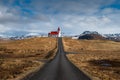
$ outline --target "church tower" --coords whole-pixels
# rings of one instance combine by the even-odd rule
[[[58,28],[58,37],[61,37],[61,31],[59,27]]]

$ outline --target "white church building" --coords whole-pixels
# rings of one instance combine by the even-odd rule
[[[61,30],[59,26],[57,30],[58,31],[52,31],[48,33],[48,37],[61,37]]]

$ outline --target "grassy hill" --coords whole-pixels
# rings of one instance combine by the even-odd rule
[[[19,79],[30,73],[41,67],[42,67],[43,64],[47,61],[53,58],[54,57],[57,45],[56,46],[57,41],[56,40],[58,39],[54,38],[30,38],[32,39],[16,40],[4,40],[6,41],[2,40],[0,42],[0,79],[5,80],[10,79],[12,80],[14,79],[21,80]]]
[[[74,64],[80,69],[84,71],[86,72],[84,73],[86,73],[94,79],[92,80],[119,80],[120,78],[120,49],[120,42],[117,42],[105,40],[75,40],[68,38],[64,38],[63,41],[64,41],[64,45],[65,51],[69,53],[69,54],[67,54],[68,57],[70,61]],[[71,52],[73,54],[70,54]]]

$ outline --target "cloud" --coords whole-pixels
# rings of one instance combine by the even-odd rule
[[[0,24],[0,33],[3,33],[9,31],[11,29],[9,27],[5,27],[5,26]]]
[[[82,15],[76,15],[70,16],[72,15],[66,15],[68,16],[64,15],[65,16],[61,15],[61,17],[59,14],[59,18],[61,18],[61,21],[59,21],[63,24],[61,24],[63,28],[64,27],[65,30],[68,30],[68,32],[73,32],[77,34],[81,33],[86,30],[97,31],[101,33],[119,33],[120,28],[119,26],[120,22],[115,22],[115,21],[118,17],[119,16],[115,16],[113,13],[114,17],[111,15],[112,16],[107,15],[107,16],[105,15],[101,16],[95,15],[85,16],[87,15],[83,16],[84,15],[80,16]]]
[[[17,15],[17,10],[11,10],[10,12],[9,8],[1,6],[0,7],[0,23],[25,23],[23,22],[28,23],[36,21],[45,21],[45,22],[49,21],[49,17],[43,14],[40,14],[32,16],[24,16],[21,14],[19,13],[21,13],[19,10]]]
[[[73,13],[81,13],[88,14],[96,12],[98,9],[99,7],[100,9],[102,4],[102,6],[106,6],[113,3],[115,0],[105,0],[107,1],[101,0],[90,0],[92,1],[86,0],[60,0],[54,1],[56,0],[51,0],[51,2],[49,2],[49,0],[42,1],[36,0],[34,0],[31,4],[33,7],[34,5],[35,10],[46,12],[51,13],[51,12],[54,13],[58,12],[59,13],[65,13],[69,14],[70,13],[71,15],[71,11]]]
[[[79,34],[86,30],[92,30],[97,31],[101,33],[116,33],[120,31],[120,26],[119,28],[120,23],[120,19],[119,18],[120,14],[120,9],[113,7],[110,6],[117,3],[115,2],[117,1],[118,2],[117,4],[119,4],[119,1],[116,0],[105,0],[107,1],[101,0],[58,0],[50,0],[52,1],[46,0],[4,0],[0,0],[0,34],[4,33],[8,34],[12,34],[16,33],[16,35],[21,33],[46,33],[52,30],[54,30],[59,26],[61,27],[64,33],[72,33]]]
[[[37,36],[41,34],[36,33],[29,33],[25,35],[28,36]]]
[[[45,22],[49,22],[50,20],[48,16],[43,14],[39,14],[31,16],[23,16],[21,13],[20,15],[21,11],[17,10],[19,8],[13,9],[9,8],[11,7],[3,6],[1,4],[0,9],[0,33],[3,34],[1,33],[6,33],[6,34],[10,32],[13,32],[14,34],[14,31],[19,31],[17,32],[22,31],[20,32],[24,31],[28,32],[27,31],[29,32],[30,31],[31,27],[29,24],[37,24],[39,22],[40,24],[40,22],[44,23]],[[31,30],[32,32],[33,30],[34,29]]]

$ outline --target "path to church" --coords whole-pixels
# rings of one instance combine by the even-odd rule
[[[56,55],[53,60],[47,63],[46,65],[33,75],[27,77],[23,80],[91,80],[90,78],[81,71],[75,66],[70,62],[66,56],[66,52],[65,54],[63,47],[62,38],[58,38],[58,49]]]

